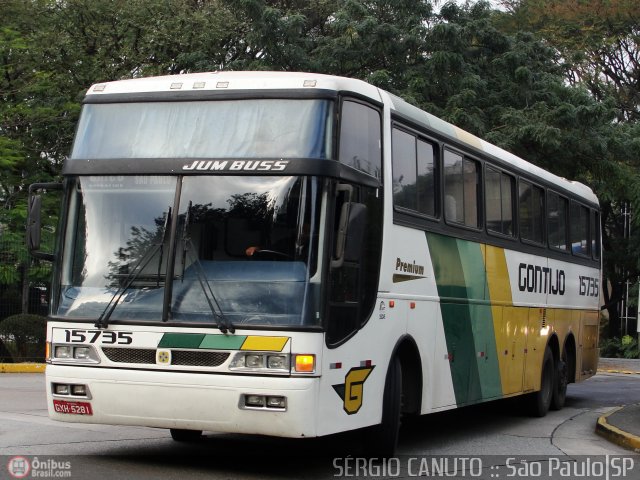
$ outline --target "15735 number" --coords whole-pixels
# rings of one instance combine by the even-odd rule
[[[122,344],[127,345],[133,343],[132,332],[96,330],[65,329],[65,342],[70,343],[95,343],[97,342],[107,344]]]

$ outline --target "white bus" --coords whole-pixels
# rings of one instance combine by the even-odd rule
[[[396,448],[401,415],[436,412],[522,394],[536,416],[563,405],[568,384],[593,376],[597,366],[601,249],[597,198],[588,187],[558,177],[362,81],[309,73],[218,72],[118,81],[93,85],[87,93],[71,154],[64,166],[63,205],[56,252],[47,255],[39,250],[39,195],[32,195],[28,239],[34,254],[54,259],[51,311],[48,321],[46,386],[50,418],[61,421],[168,428],[175,440],[194,440],[207,430],[288,437],[314,437],[363,428],[369,453],[389,456]]]

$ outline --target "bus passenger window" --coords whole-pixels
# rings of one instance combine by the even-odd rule
[[[532,184],[526,181],[521,180],[519,188],[519,204],[520,226],[521,239],[541,244],[543,243],[544,219],[543,213],[544,193],[543,189]]]
[[[571,208],[571,233],[572,253],[586,256],[590,254],[589,235],[589,225],[590,221],[588,208],[572,201]]]
[[[392,154],[393,190],[394,206],[399,207],[430,216],[435,216],[435,197],[436,193],[435,182],[435,148],[432,144],[427,142],[401,130],[394,128],[392,134]]]
[[[547,217],[548,239],[550,247],[559,250],[568,251],[567,228],[568,200],[553,192],[548,192],[548,208]]]
[[[379,112],[372,108],[362,104],[351,101],[344,101],[342,105],[340,124],[339,160],[342,163],[380,179],[382,178],[381,171],[381,122]]]
[[[478,163],[472,160],[465,158],[458,154],[445,150],[444,157],[444,201],[445,219],[450,222],[457,223],[478,228],[478,182],[480,169]]]
[[[601,229],[600,221],[600,217],[599,213],[594,211],[592,217],[591,240],[592,238],[592,254],[594,259],[599,260],[600,258],[601,240],[600,227]]]
[[[392,137],[392,160],[393,182],[393,197],[395,206],[406,208],[412,210],[417,210],[417,195],[416,182],[417,178],[416,165],[416,140],[414,136],[398,129],[393,128]]]
[[[487,167],[485,180],[486,190],[486,213],[487,229],[491,232],[507,235],[513,235],[513,194],[515,182],[514,178],[497,170]]]
[[[436,216],[435,206],[436,186],[436,178],[435,147],[430,143],[421,140],[417,140],[417,175],[418,211],[429,216]]]

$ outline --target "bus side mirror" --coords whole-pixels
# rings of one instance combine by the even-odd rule
[[[58,183],[36,183],[29,186],[28,207],[28,212],[26,236],[27,247],[30,254],[36,258],[53,261],[55,257],[53,253],[44,252],[40,251],[41,245],[41,239],[42,223],[41,219],[42,201],[42,196],[35,193],[40,190],[58,190],[62,188],[62,184]]]
[[[32,253],[39,250],[41,245],[41,195],[36,195],[29,198],[29,207],[27,227],[27,246],[30,253]]]
[[[366,226],[367,208],[365,204],[347,201],[343,203],[340,213],[335,252],[335,258],[332,259],[331,264],[332,268],[338,268],[342,266],[345,261],[350,262],[359,262],[361,258]]]

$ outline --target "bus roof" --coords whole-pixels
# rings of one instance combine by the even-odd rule
[[[320,74],[296,72],[231,71],[185,74],[131,79],[95,84],[88,90],[87,95],[100,94],[109,94],[196,91],[266,90],[321,89],[335,91],[347,91],[354,92],[373,99],[378,102],[382,102],[379,89],[361,80]]]
[[[388,104],[391,109],[418,124],[426,125],[432,130],[474,149],[479,150],[501,161],[557,187],[575,194],[588,201],[598,205],[598,199],[591,189],[584,184],[559,177],[505,150],[483,140],[410,104],[399,97],[379,89],[361,80],[315,73],[252,71],[228,71],[172,75],[131,79],[94,84],[86,91],[89,96],[99,95],[164,92],[233,91],[270,90],[268,91],[311,89],[355,93],[379,102]]]

